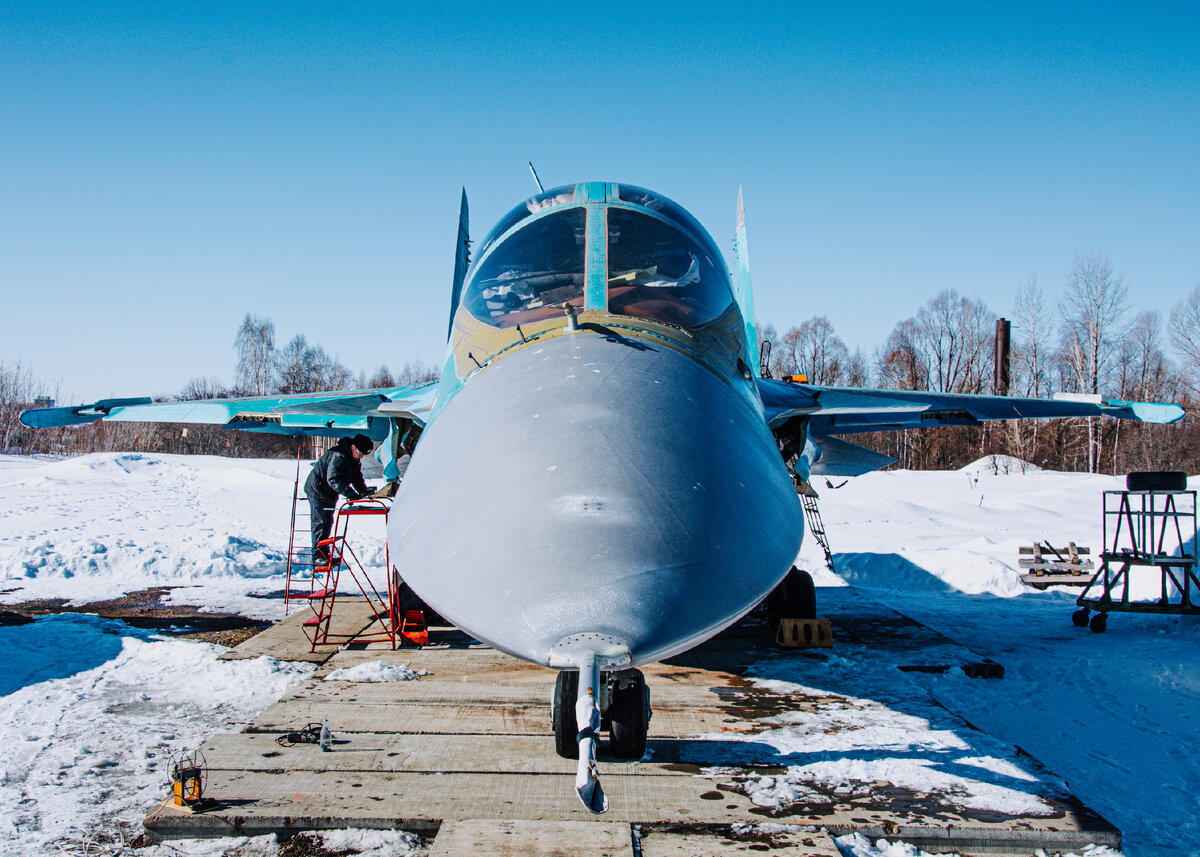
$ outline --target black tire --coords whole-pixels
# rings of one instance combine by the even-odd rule
[[[1183,471],[1145,471],[1129,473],[1126,478],[1127,491],[1183,491],[1187,489],[1187,476]]]
[[[1072,615],[1072,622],[1075,626],[1080,628],[1087,627],[1088,625],[1090,611],[1086,607],[1075,611]]]
[[[771,631],[773,635],[775,627],[780,619],[816,619],[816,599],[815,586],[810,574],[793,566],[783,580],[767,598],[767,611],[772,626]]]
[[[1106,630],[1107,620],[1107,615],[1104,613],[1098,613],[1090,620],[1090,629],[1097,634],[1102,633]]]
[[[578,729],[576,719],[575,706],[577,699],[579,683],[579,671],[559,671],[556,680],[552,708],[552,723],[555,739],[556,753],[563,758],[578,759]]]
[[[609,707],[610,727],[610,752],[617,758],[631,760],[640,759],[645,754],[649,721],[649,691],[641,671],[633,670],[628,687],[615,686],[612,693],[612,700]]]

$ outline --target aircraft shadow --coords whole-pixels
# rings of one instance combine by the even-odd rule
[[[6,668],[0,671],[0,696],[8,695],[22,688],[49,680],[68,677],[97,667],[113,659],[122,651],[122,638],[131,637],[145,640],[155,638],[151,632],[134,628],[121,621],[101,618],[95,615],[66,613],[43,617],[24,624],[0,627],[0,647],[8,654]]]

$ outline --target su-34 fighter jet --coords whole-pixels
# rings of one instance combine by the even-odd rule
[[[801,544],[804,515],[792,476],[860,474],[892,463],[890,459],[833,436],[878,430],[973,424],[989,419],[1102,416],[1167,423],[1183,417],[1179,406],[1100,399],[1049,400],[823,387],[762,378],[759,372],[744,220],[739,197],[735,267],[732,277],[714,240],[686,210],[658,193],[619,183],[589,182],[544,191],[517,206],[490,231],[470,261],[465,192],[456,249],[446,363],[439,382],[392,389],[153,404],[147,399],[104,400],[87,406],[26,410],[21,420],[31,428],[80,424],[100,419],[215,423],[239,430],[336,437],[364,432],[377,441],[386,476],[394,478],[397,452],[415,426],[424,430],[393,506],[387,539],[396,567],[417,594],[451,622],[501,651],[559,670],[552,713],[557,750],[579,760],[576,789],[587,809],[602,813],[608,805],[597,774],[596,749],[605,720],[613,756],[635,760],[644,754],[650,713],[649,693],[638,666],[672,656],[702,642],[747,613],[784,581]]]

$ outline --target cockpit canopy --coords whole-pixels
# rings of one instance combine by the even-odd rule
[[[580,309],[595,309],[687,327],[699,327],[720,318],[734,301],[722,256],[709,235],[682,207],[652,192],[631,186],[608,186],[617,192],[582,194],[585,185],[555,188],[528,200],[505,216],[484,240],[462,296],[462,304],[477,320],[502,328],[563,316],[563,304],[570,303]]]

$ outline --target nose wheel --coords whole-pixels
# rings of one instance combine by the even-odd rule
[[[602,721],[607,727],[609,735],[609,751],[617,759],[638,760],[645,754],[650,716],[649,688],[641,671],[634,669],[605,674],[607,702]],[[579,732],[575,709],[579,686],[579,671],[561,670],[557,674],[552,704],[552,724],[557,754],[564,758],[577,759],[579,754],[578,736]]]
[[[560,670],[557,675],[552,704],[552,722],[556,752],[561,758],[578,759],[578,729],[574,707],[578,693],[579,673],[573,670]]]
[[[610,751],[619,759],[638,760],[645,754],[650,716],[649,689],[640,670],[629,670],[617,674],[614,679],[609,709],[610,733]]]

